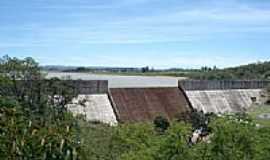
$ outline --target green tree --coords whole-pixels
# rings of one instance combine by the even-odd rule
[[[266,71],[268,72],[264,73],[263,78],[264,78],[269,80],[270,78],[270,71]]]
[[[255,148],[256,148],[254,136],[256,135],[256,130],[255,126],[251,122],[240,119],[237,117],[231,116],[230,116],[222,118],[218,118],[214,121],[210,125],[213,130],[212,129],[213,136],[211,139],[211,159],[220,160],[238,160],[240,159],[251,160],[255,158]]]
[[[72,115],[69,113],[62,114],[62,120],[49,123],[43,124],[36,120],[34,121],[32,120],[24,113],[23,108],[18,102],[14,101],[8,99],[0,98],[0,153],[0,157],[4,159],[16,160],[33,159],[45,159],[43,160],[52,159],[58,160],[71,159],[78,159],[80,156],[80,145],[78,139],[75,135],[79,132],[76,129],[76,124]]]
[[[73,87],[59,80],[54,79],[50,80],[45,80],[38,64],[31,58],[26,58],[22,60],[6,56],[0,59],[0,142],[0,157],[4,159],[18,160],[29,159],[79,159],[80,153],[80,144],[79,131],[77,121],[70,113],[66,111],[65,105],[72,99],[74,94],[72,89]]]
[[[189,139],[192,132],[192,128],[184,123],[178,122],[179,123],[174,123],[167,132],[167,133],[163,142],[160,146],[155,155],[155,159],[158,160],[182,160],[193,159],[193,154],[190,149],[189,144]]]
[[[268,85],[265,90],[266,94],[266,104],[270,104],[270,85]]]
[[[155,118],[154,121],[154,125],[157,132],[162,133],[163,133],[169,128],[170,124],[168,120],[168,119],[165,118],[161,116],[159,116]]]
[[[144,67],[141,69],[142,73],[150,72],[149,71],[149,67],[147,66],[145,67]]]
[[[25,112],[30,116],[40,117],[39,114],[47,114],[47,116],[44,116],[45,118],[50,115],[52,111],[55,116],[60,115],[57,117],[61,118],[61,113],[67,109],[65,107],[67,103],[69,103],[76,94],[74,87],[67,81],[62,81],[56,78],[48,80],[45,79],[45,76],[42,72],[37,62],[36,62],[31,58],[20,59],[12,58],[5,56],[0,59],[0,95],[3,97],[7,97],[12,98],[16,100],[22,105]]]
[[[270,159],[270,128],[268,127],[263,127],[258,129],[256,134],[252,136],[255,138],[256,146],[254,149],[256,153],[255,152],[256,157],[253,159],[259,160],[263,160]]]

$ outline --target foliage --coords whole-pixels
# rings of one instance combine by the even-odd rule
[[[162,138],[159,139],[159,134],[156,134],[155,130],[152,124],[144,123],[140,123],[138,124],[124,124],[117,127],[112,138],[112,147],[114,151],[114,156],[112,157],[119,157],[119,159],[126,160],[132,160],[149,159],[153,159],[154,154],[156,150],[156,146],[162,141]]]
[[[266,104],[270,104],[270,85],[268,85],[265,90],[266,92],[266,96],[267,100],[266,98]]]
[[[189,144],[189,137],[191,134],[191,128],[190,126],[183,123],[174,123],[168,131],[165,136],[164,141],[160,146],[158,151],[153,155],[155,155],[155,159],[160,160],[181,160],[192,159],[193,155],[193,153],[191,151]]]
[[[211,153],[211,157],[212,159],[221,160],[228,159],[226,160],[231,160],[236,159],[234,160],[243,159],[254,159],[255,157],[255,153],[256,143],[255,139],[256,131],[255,126],[251,123],[247,121],[243,121],[236,118],[227,117],[225,118],[220,118],[214,121],[211,125],[214,134],[211,140],[211,147],[210,149]]]
[[[264,79],[269,80],[270,76],[270,62],[266,62],[268,61],[264,62],[261,62],[245,65],[237,67],[234,67],[222,69],[213,68],[203,67],[202,68],[200,72],[190,72],[187,76],[194,79],[202,79],[215,80],[234,79]]]
[[[193,128],[195,129],[199,129],[208,130],[208,124],[210,121],[211,117],[215,116],[214,115],[210,113],[208,114],[204,114],[203,111],[199,111],[195,110],[191,112],[191,116],[190,121],[192,125]]]
[[[104,160],[108,160],[115,159],[114,157],[114,153],[112,145],[112,135],[114,134],[114,130],[115,128],[104,124],[98,123],[99,124],[94,123],[90,123],[80,119],[79,124],[81,132],[80,136],[81,138],[81,147],[83,148],[82,159],[88,160],[100,160],[100,159]]]
[[[12,58],[5,56],[0,59],[0,95],[4,97],[14,99],[20,103],[23,107],[24,112],[29,116],[40,117],[41,114],[46,119],[51,113],[55,116],[61,117],[62,112],[66,110],[65,105],[69,103],[76,94],[74,87],[65,81],[61,81],[57,78],[46,80],[37,63],[31,58],[20,59]],[[47,116],[43,115],[47,114]]]
[[[259,128],[256,134],[257,134],[255,141],[256,144],[256,148],[254,148],[255,152],[255,157],[257,157],[253,159],[260,160],[270,159],[270,127],[262,127],[264,128]]]
[[[73,117],[69,113],[63,114],[62,121],[58,121],[51,123],[41,124],[37,121],[33,121],[26,116],[23,111],[21,106],[18,105],[18,103],[10,102],[1,98],[0,111],[0,157],[7,159],[12,159],[16,160],[25,159],[77,159],[79,156],[80,145],[78,144],[78,140],[75,133],[77,133]]]
[[[43,75],[37,63],[31,58],[19,59],[6,56],[0,59],[0,157],[6,159],[58,159],[79,159],[80,155],[80,143],[79,130],[76,119],[69,113],[67,111],[65,107],[74,96],[73,87],[57,79],[45,80]]]
[[[154,123],[156,131],[161,132],[159,133],[163,133],[169,128],[170,124],[168,120],[168,119],[165,118],[161,116],[159,116],[154,119]]]
[[[141,69],[142,74],[143,73],[149,72],[149,70],[150,70],[148,66],[144,67]]]
[[[128,160],[178,160],[182,159],[199,160],[225,160],[252,159],[256,160],[269,159],[270,139],[270,129],[266,127],[262,128],[257,128],[251,119],[244,115],[227,115],[220,117],[212,117],[208,127],[211,128],[211,134],[207,137],[210,141],[201,141],[198,143],[193,145],[188,142],[194,129],[190,124],[181,122],[172,122],[167,130],[162,134],[156,131],[155,124],[144,123],[132,124],[121,124],[115,127],[111,127],[100,124],[88,124],[84,122],[82,129],[84,133],[83,147],[86,151],[87,154],[86,159],[97,160],[97,159]]]

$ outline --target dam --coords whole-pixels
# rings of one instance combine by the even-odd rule
[[[71,103],[66,106],[74,115],[80,115],[84,116],[86,120],[100,122],[112,125],[117,125],[117,123],[143,122],[148,121],[152,122],[157,116],[163,116],[170,120],[188,118],[191,112],[195,110],[202,111],[205,113],[231,113],[244,112],[250,109],[255,104],[263,104],[265,101],[265,96],[263,91],[266,86],[270,84],[269,81],[206,81],[182,80],[178,82],[178,87],[135,87],[109,88],[107,80],[72,80],[68,82],[73,85],[78,92],[78,96],[73,99]]]

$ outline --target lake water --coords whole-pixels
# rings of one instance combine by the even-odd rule
[[[108,80],[110,89],[111,88],[118,88],[145,87],[177,87],[178,85],[178,80],[181,79],[186,79],[183,77],[175,77],[155,76],[126,76],[108,75],[104,75],[85,73],[71,73],[53,72],[49,72],[46,78],[50,78],[55,77],[61,78],[69,76],[71,79],[75,80],[79,79],[84,80]]]

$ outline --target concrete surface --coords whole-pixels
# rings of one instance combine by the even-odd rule
[[[167,88],[118,88],[110,89],[110,94],[115,106],[114,105],[117,115],[118,119],[122,122],[133,122],[152,121],[158,116],[162,116],[172,120],[176,118],[184,118],[188,117],[188,113],[191,109],[186,98],[181,90],[176,87]]]
[[[186,91],[186,93],[194,109],[201,110],[206,113],[208,112],[219,113],[224,113],[229,112],[227,113],[240,112],[245,111],[251,107],[253,103],[261,104],[263,101],[261,97],[261,91],[263,90],[257,89],[239,89],[235,90],[202,90],[190,91]],[[257,100],[256,101],[252,102],[252,98]]]
[[[74,98],[72,104],[70,104],[67,106],[70,111],[75,115],[81,114],[85,116],[86,116],[86,120],[91,121],[97,121],[105,123],[112,125],[116,125],[117,123],[116,117],[115,115],[112,107],[107,94],[98,94],[96,95],[80,95],[76,98]]]

